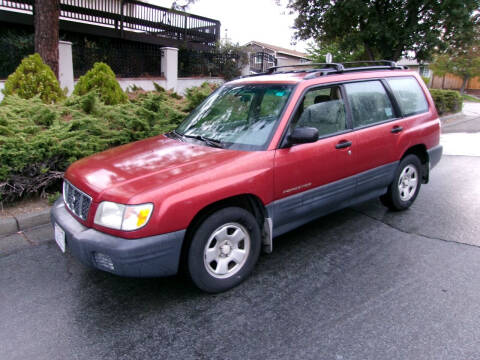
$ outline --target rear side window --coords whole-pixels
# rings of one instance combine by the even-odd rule
[[[404,116],[409,116],[426,112],[428,111],[428,104],[425,98],[425,96],[421,88],[415,78],[410,77],[408,78],[390,78],[386,80],[390,86]]]
[[[364,81],[366,82],[346,83],[345,87],[352,112],[354,124],[354,127],[361,127],[395,118],[393,107],[384,87],[383,86],[380,81]]]

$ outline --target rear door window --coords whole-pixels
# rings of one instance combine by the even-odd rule
[[[387,81],[401,109],[403,116],[411,116],[417,114],[423,113],[428,111],[428,104],[425,98],[425,96],[421,88],[416,79],[412,77],[406,78],[388,78]]]
[[[345,84],[345,88],[352,113],[354,126],[356,128],[370,125],[392,119],[396,118],[393,106],[387,93],[384,87],[380,81],[374,80],[376,81],[370,81],[350,83]]]

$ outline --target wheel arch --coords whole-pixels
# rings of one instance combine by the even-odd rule
[[[411,154],[417,156],[419,159],[422,165],[422,183],[426,184],[429,180],[429,158],[426,146],[423,144],[416,144],[416,145],[409,147],[403,154],[400,160]]]
[[[185,271],[185,267],[189,249],[193,235],[198,227],[208,216],[221,209],[228,207],[240,207],[252,213],[258,222],[261,232],[263,232],[265,220],[268,216],[266,207],[265,206],[259,197],[253,194],[241,194],[213,202],[206,206],[199,211],[190,222],[187,228],[182,246],[180,262],[180,268]]]

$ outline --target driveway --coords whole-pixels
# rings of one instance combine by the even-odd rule
[[[458,120],[443,126],[442,131],[441,141],[444,147],[444,154],[451,155],[480,156],[480,103],[469,102],[465,102],[462,113],[464,115]]]

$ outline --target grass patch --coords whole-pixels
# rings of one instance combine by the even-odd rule
[[[475,102],[480,103],[480,99],[474,96],[468,95],[469,94],[464,94],[463,97],[464,101]]]

